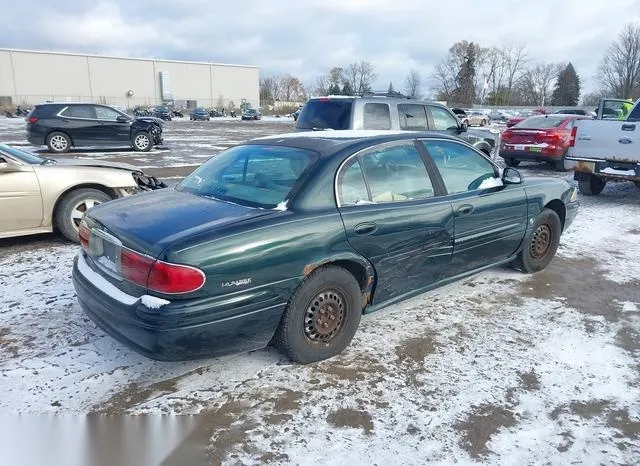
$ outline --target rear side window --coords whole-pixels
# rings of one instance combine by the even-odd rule
[[[427,122],[425,109],[423,105],[409,104],[399,104],[398,109],[400,124],[400,128],[403,130],[417,130],[422,131],[427,129]]]
[[[329,99],[325,100],[312,100],[306,103],[301,111],[295,126],[298,129],[312,130],[317,129],[321,130],[325,129],[342,130],[350,129],[351,123],[351,117],[353,102],[351,99]]]
[[[342,173],[338,183],[339,191],[338,195],[342,205],[355,205],[361,203],[366,203],[370,201],[364,177],[359,160],[355,157],[349,165]]]
[[[368,103],[364,105],[364,110],[363,127],[367,130],[387,130],[391,129],[390,109],[388,104],[380,103]]]
[[[96,119],[96,115],[94,107],[86,105],[74,106],[73,105],[66,108],[60,115],[73,118]]]

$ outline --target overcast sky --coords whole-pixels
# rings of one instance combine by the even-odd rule
[[[2,0],[0,46],[4,47],[259,65],[262,76],[289,73],[300,78],[307,85],[314,84],[315,77],[338,65],[345,66],[355,61],[366,60],[373,64],[378,77],[374,88],[385,89],[392,80],[396,89],[402,89],[405,76],[410,69],[417,69],[427,81],[436,63],[442,60],[453,43],[464,39],[476,42],[485,47],[525,42],[531,61],[572,62],[588,91],[596,87],[595,77],[598,63],[625,23],[640,20],[640,0],[465,0],[449,1],[409,0],[217,0],[110,0],[104,1],[52,0]],[[423,91],[429,93],[428,82]]]

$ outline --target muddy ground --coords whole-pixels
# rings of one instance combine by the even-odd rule
[[[216,464],[438,464],[487,462],[505,464],[638,464],[640,460],[640,393],[638,382],[640,355],[640,190],[628,182],[608,186],[600,197],[582,198],[579,216],[563,238],[556,258],[546,270],[530,277],[507,268],[497,268],[364,317],[353,343],[340,357],[307,366],[293,365],[272,348],[245,354],[200,361],[169,363],[150,361],[115,342],[84,316],[77,304],[68,273],[77,248],[52,235],[0,241],[0,411],[6,416],[21,414],[106,415],[105,422],[91,428],[94,435],[114,433],[126,422],[144,422],[141,431],[161,431],[157,423],[172,424],[176,435],[160,450],[140,440],[141,450],[163,452],[139,457],[137,464],[196,464],[196,460]],[[248,138],[288,131],[292,121],[216,121],[206,122],[174,121],[166,129],[166,147],[144,154],[121,151],[75,151],[70,157],[93,157],[133,163],[158,176],[179,178],[217,151]],[[25,145],[22,125],[0,119],[0,140]],[[570,179],[572,174],[554,172],[543,165],[523,164],[520,171],[526,176],[541,174]]]

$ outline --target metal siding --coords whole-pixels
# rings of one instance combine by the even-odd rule
[[[10,52],[0,50],[0,96],[13,96],[15,93],[15,85],[13,81],[13,69],[12,71]]]
[[[212,65],[213,87],[214,100],[217,101],[221,95],[227,106],[229,101],[233,101],[236,107],[239,107],[242,99],[246,99],[256,109],[259,105],[259,70],[255,68],[240,68],[228,66]]]
[[[116,59],[108,58],[88,57],[92,89],[94,101],[117,105],[127,106],[127,91],[131,90],[135,93],[129,100],[130,106],[155,104],[153,69],[153,62],[149,61]]]

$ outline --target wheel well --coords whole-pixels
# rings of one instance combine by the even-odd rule
[[[60,194],[56,201],[52,210],[52,225],[55,230],[56,226],[56,213],[60,203],[63,198],[68,194],[78,189],[85,188],[96,189],[103,192],[108,195],[113,199],[117,197],[117,196],[114,190],[105,186],[98,184],[84,183],[86,184],[75,185],[67,189],[67,190]]]
[[[545,207],[557,212],[555,213],[559,216],[561,223],[563,231],[564,229],[566,213],[566,209],[563,202],[557,199],[555,199],[546,204]]]
[[[367,281],[367,275],[365,267],[356,261],[342,259],[336,260],[307,265],[304,269],[304,275],[307,276],[320,267],[331,265],[340,267],[351,273],[357,281],[362,291],[364,291],[368,284]]]

